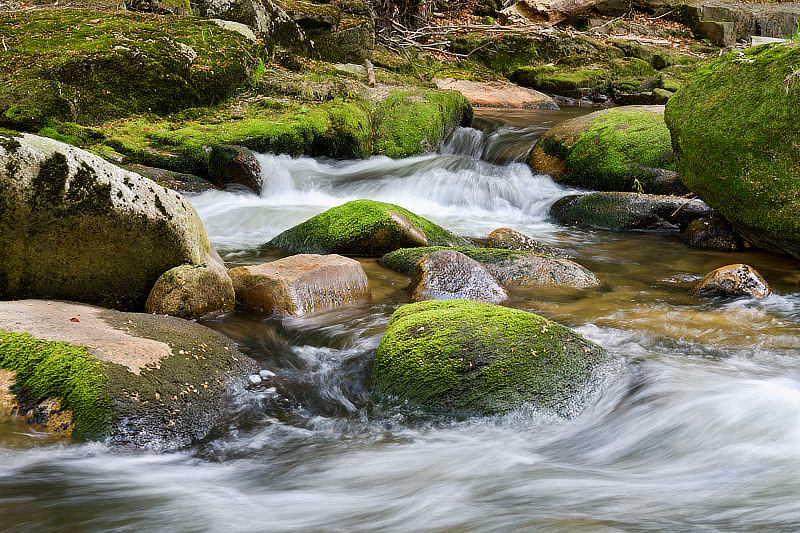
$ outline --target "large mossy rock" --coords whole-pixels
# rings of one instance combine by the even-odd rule
[[[607,191],[632,191],[640,184],[643,191],[650,194],[685,194],[687,190],[677,177],[669,132],[663,118],[664,106],[629,106],[599,111],[564,121],[547,132],[538,142],[530,156],[530,164],[534,171],[548,174],[556,181],[563,184],[588,189]]]
[[[600,283],[594,274],[584,267],[570,260],[534,252],[486,248],[454,248],[454,250],[484,265],[496,280],[505,285],[529,286],[550,285],[560,285],[579,288],[597,287]],[[447,248],[439,247],[418,247],[398,249],[385,255],[378,261],[380,265],[410,276],[414,274],[415,264],[426,255]]]
[[[0,298],[53,298],[94,303],[113,308],[138,310],[142,308],[156,279],[167,270],[185,263],[198,265],[208,262],[212,248],[198,214],[184,197],[137,174],[119,168],[90,153],[50,139],[28,134],[0,135],[0,280]]]
[[[338,254],[360,256],[379,256],[399,248],[421,246],[468,246],[467,240],[453,234],[437,225],[399,206],[371,200],[356,200],[328,210],[278,235],[268,243],[272,246],[297,253],[322,254]]]
[[[552,409],[561,414],[570,414],[578,410],[595,383],[595,371],[610,358],[603,349],[564,326],[528,312],[493,305],[461,300],[419,302],[403,306],[394,313],[377,350],[372,373],[374,390],[377,394],[411,401],[422,406],[487,414],[504,413],[527,404]]]
[[[597,192],[583,195],[571,195],[560,199],[551,206],[550,216],[558,222],[565,225],[581,225],[616,230],[657,230],[680,231],[686,228],[693,220],[710,217],[713,213],[710,207],[698,199],[690,200],[679,196],[651,195],[628,192]]]
[[[438,148],[441,143],[458,126],[470,126],[473,116],[473,111],[469,102],[460,92],[454,91],[420,90],[398,90],[392,92],[376,112],[373,141],[373,154],[401,158],[432,151]]]
[[[168,113],[179,109],[216,103],[232,94],[247,78],[257,45],[239,33],[228,31],[207,20],[180,16],[159,16],[154,14],[61,9],[0,14],[0,32],[4,37],[8,51],[0,55],[0,124],[35,132],[52,119],[89,124],[138,113]]]
[[[666,120],[671,132],[678,168],[684,183],[728,221],[740,235],[756,245],[800,257],[800,157],[797,152],[800,139],[797,118],[800,114],[800,44],[786,44],[760,46],[727,54],[701,66],[691,84],[677,93],[667,106]]]
[[[178,318],[135,313],[125,313],[59,301],[20,300],[0,303],[0,369],[13,372],[15,387],[11,388],[18,413],[34,412],[34,421],[45,423],[50,416],[58,416],[57,431],[79,438],[108,439],[115,444],[156,449],[180,447],[206,437],[215,425],[225,420],[231,405],[231,392],[244,385],[247,375],[257,369],[253,360],[239,352],[234,342],[209,328]]]

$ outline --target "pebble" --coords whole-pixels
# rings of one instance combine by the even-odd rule
[[[275,377],[277,375],[269,370],[264,369],[259,372],[260,377],[264,379],[267,379]]]
[[[249,382],[253,384],[257,384],[261,383],[262,380],[260,375],[256,374],[253,374],[249,376]]]
[[[277,391],[276,387],[269,387],[265,392],[269,394],[276,394],[277,392]]]

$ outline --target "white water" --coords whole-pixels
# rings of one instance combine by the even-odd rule
[[[398,203],[468,235],[479,236],[505,224],[568,247],[607,284],[601,291],[514,293],[512,304],[565,322],[624,361],[627,368],[591,407],[572,420],[523,409],[502,417],[450,420],[374,403],[368,391],[369,364],[392,310],[405,301],[401,291],[369,306],[286,323],[239,314],[206,323],[236,339],[277,376],[243,395],[226,426],[206,442],[184,452],[162,455],[121,453],[99,444],[54,446],[25,426],[0,426],[0,531],[276,531],[308,532],[707,531],[794,531],[800,529],[800,312],[795,262],[760,253],[728,254],[691,250],[665,235],[628,235],[557,228],[546,220],[546,206],[567,191],[513,162],[519,151],[491,156],[512,143],[498,134],[499,146],[468,130],[443,154],[395,162],[386,159],[341,163],[262,156],[262,164],[270,169],[270,186],[261,198],[249,193],[213,192],[193,198],[214,241],[229,257],[253,257],[253,249],[284,229],[333,205],[364,196]],[[763,301],[700,301],[686,296],[686,286],[716,265],[746,260],[764,273],[779,293]],[[388,284],[393,280],[373,275],[370,282]],[[499,163],[495,165],[472,157],[477,153]],[[531,132],[517,129],[516,139]]]

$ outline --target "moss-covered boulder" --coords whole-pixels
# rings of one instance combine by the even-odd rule
[[[630,191],[640,187],[647,194],[686,194],[687,190],[680,181],[676,173],[669,132],[663,118],[664,106],[630,106],[599,111],[565,121],[550,130],[539,140],[530,156],[530,163],[533,170],[550,175],[557,182],[577,187],[605,191]]]
[[[4,37],[7,51],[0,55],[0,124],[36,132],[53,119],[89,124],[138,113],[166,113],[184,108],[215,103],[230,96],[248,77],[248,70],[258,54],[257,45],[238,33],[225,30],[210,21],[188,16],[164,16],[140,13],[60,9],[0,14],[0,32]]]
[[[33,421],[46,422],[49,417],[58,415],[60,423],[56,430],[79,438],[108,439],[114,444],[159,449],[179,447],[205,437],[228,414],[230,395],[257,368],[252,360],[239,352],[234,342],[209,328],[177,318],[135,313],[125,313],[59,301],[21,300],[0,303],[0,368],[14,373],[12,391],[18,413],[38,412]],[[58,408],[53,408],[52,400],[57,401]]]
[[[137,164],[124,166],[125,169],[141,175],[151,180],[164,187],[182,192],[202,192],[214,189],[214,185],[207,180],[195,175]]]
[[[533,252],[486,248],[455,248],[453,249],[484,265],[496,280],[505,285],[529,286],[548,285],[561,285],[579,288],[599,286],[599,281],[593,273],[584,267],[570,260]],[[416,247],[396,250],[385,255],[379,261],[380,265],[407,275],[413,275],[416,263],[426,255],[446,248],[438,247]]]
[[[28,134],[0,134],[0,249],[3,253],[0,263],[0,298],[55,298],[94,303],[113,308],[140,310],[157,278],[166,271],[181,264],[202,264],[208,261],[212,248],[198,214],[184,197],[137,174],[119,168],[90,153],[50,139]]]
[[[800,60],[800,44],[764,45],[728,54],[700,66],[690,85],[678,92],[667,104],[666,116],[681,177],[689,188],[732,224],[737,233],[756,245],[800,257],[800,197],[798,190],[800,167],[797,147],[800,143],[800,131],[797,126],[797,118],[800,114],[800,76],[797,71]]]
[[[550,216],[558,222],[565,225],[580,225],[617,230],[656,230],[681,231],[693,220],[710,217],[713,213],[710,207],[698,199],[690,200],[682,197],[619,192],[597,192],[583,195],[571,195],[560,199],[551,206]]]
[[[453,234],[437,225],[399,206],[371,200],[356,200],[328,210],[276,236],[268,244],[277,248],[298,253],[323,254],[337,254],[361,256],[379,256],[399,248],[418,246],[468,246],[467,240]]]
[[[504,413],[527,404],[552,409],[561,414],[571,414],[580,409],[582,402],[596,383],[598,369],[610,359],[606,351],[564,326],[528,312],[487,304],[461,300],[419,302],[403,306],[394,313],[377,350],[372,373],[374,392],[381,396],[407,400],[426,407],[486,414]]]
[[[409,289],[412,301],[459,299],[495,303],[499,303],[509,298],[508,294],[497,282],[485,266],[461,253],[451,249],[442,249],[427,254],[416,262]]]
[[[470,102],[458,91],[417,90],[399,90],[392,92],[386,100],[382,102],[376,113],[373,141],[373,153],[377,155],[386,155],[393,158],[402,158],[435,150],[448,135],[459,125],[466,126],[471,124],[473,113]]]
[[[202,265],[180,265],[169,270],[159,277],[149,294],[145,304],[145,312],[168,315],[188,319],[196,319],[212,313],[225,313],[234,311],[235,297],[234,286],[221,259],[214,251],[209,258],[207,263]]]
[[[313,57],[327,61],[360,63],[371,57],[372,52],[375,47],[375,24],[368,7],[363,4],[358,8],[359,2],[319,3],[291,0],[282,0],[281,3],[289,17],[303,32],[306,38],[303,43],[289,43],[284,40],[283,44],[299,49]]]

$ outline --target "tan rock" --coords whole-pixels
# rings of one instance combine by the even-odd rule
[[[351,304],[367,303],[372,299],[367,277],[358,261],[334,254],[329,255],[299,254],[268,263],[234,268],[228,271],[234,285],[236,297],[246,308],[279,315],[299,317]]]
[[[734,264],[721,267],[709,273],[691,290],[691,294],[698,296],[736,297],[741,296],[748,296],[754,298],[763,298],[769,295],[771,291],[767,282],[760,273],[750,266],[745,264]]]
[[[208,314],[230,312],[234,310],[235,297],[233,284],[222,261],[215,252],[211,254],[203,265],[183,265],[170,269],[159,277],[150,293],[145,305],[146,312],[169,315],[187,319],[196,319]]]
[[[535,90],[522,87],[512,83],[504,81],[478,82],[465,80],[445,79],[435,78],[431,81],[440,89],[453,90],[460,92],[467,98],[472,105],[483,107],[520,108],[539,109],[558,109],[558,106],[550,96]]]
[[[569,254],[561,250],[535,240],[520,232],[509,228],[499,228],[490,233],[486,241],[486,247],[489,248],[537,252],[535,253],[551,255],[555,257],[570,258]]]

